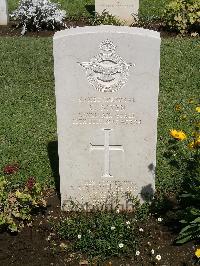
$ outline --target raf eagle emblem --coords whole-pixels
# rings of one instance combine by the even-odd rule
[[[86,71],[87,78],[89,83],[97,90],[101,92],[113,92],[117,91],[126,84],[129,74],[129,70],[132,65],[125,62],[120,56],[116,54],[115,49],[116,51],[116,47],[111,41],[107,40],[101,43],[99,49],[100,47],[100,53],[89,61],[90,62],[85,62],[79,63]]]

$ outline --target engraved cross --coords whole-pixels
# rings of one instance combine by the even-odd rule
[[[112,177],[112,175],[110,175],[110,151],[124,151],[123,146],[121,145],[110,145],[109,143],[110,131],[113,129],[103,129],[105,134],[105,138],[104,145],[95,145],[89,144],[91,145],[90,148],[91,151],[96,150],[104,151],[104,172],[103,177]]]

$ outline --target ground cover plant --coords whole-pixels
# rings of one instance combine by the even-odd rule
[[[0,231],[3,231],[7,229],[12,232],[16,232],[20,230],[24,226],[24,222],[27,222],[31,220],[31,214],[35,213],[41,208],[46,206],[46,202],[43,198],[42,189],[41,185],[35,181],[34,177],[29,177],[24,187],[13,188],[12,184],[9,179],[4,177],[0,177]],[[7,171],[14,167],[12,166],[6,166],[4,170],[8,172],[6,173],[10,175],[10,171]]]
[[[69,240],[72,244],[65,247],[74,251],[81,251],[82,253],[86,253],[88,258],[103,259],[109,258],[113,256],[119,256],[125,254],[133,255],[137,250],[137,245],[139,230],[138,226],[136,224],[136,218],[133,218],[133,216],[129,219],[127,215],[110,212],[95,212],[90,215],[86,214],[78,214],[68,217],[61,221],[57,228],[58,232],[62,239]]]

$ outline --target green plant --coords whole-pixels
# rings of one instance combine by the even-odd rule
[[[182,34],[184,34],[188,32],[194,32],[199,30],[200,24],[200,1],[198,0],[172,0],[168,5],[167,3],[165,10],[164,9],[163,19],[166,25],[171,29],[179,32]]]
[[[19,22],[18,26],[22,26],[22,30],[21,34],[24,35],[28,29],[28,31],[30,31],[35,30],[33,31],[38,31],[44,29],[58,29],[65,25],[63,21],[66,15],[66,11],[58,9],[58,4],[54,3],[53,2],[52,4],[50,0],[21,0],[19,3],[19,7],[11,14],[11,18]]]
[[[190,207],[188,209],[187,207],[187,212],[185,214],[185,219],[180,221],[183,225],[185,225],[183,229],[180,231],[179,235],[176,240],[177,245],[178,244],[182,244],[192,240],[199,239],[200,231],[200,211],[198,208],[194,208]]]
[[[139,200],[128,193],[126,196],[132,207],[130,212],[127,210],[120,210],[119,206],[110,210],[92,210],[89,212],[85,211],[73,212],[70,213],[67,218],[62,219],[58,225],[53,224],[56,230],[62,239],[70,242],[65,248],[71,251],[84,253],[89,259],[96,260],[103,260],[113,256],[128,255],[132,256],[135,254],[139,238],[141,234],[144,230],[137,225],[149,217],[149,203],[145,203],[141,204]]]
[[[183,191],[181,195],[181,200],[186,208],[186,210],[184,214],[184,218],[180,221],[184,226],[179,235],[176,241],[177,243],[181,244],[194,239],[198,238],[200,233],[200,208],[199,210],[200,202],[200,137],[200,122],[199,118],[200,112],[200,107],[196,105],[195,100],[190,100],[189,103],[190,108],[186,107],[186,112],[183,107],[179,104],[175,105],[175,109],[178,113],[178,120],[182,121],[183,125],[187,123],[191,125],[189,129],[187,134],[181,130],[170,130],[170,134],[172,138],[170,142],[169,151],[170,158],[172,157],[171,163],[180,170],[184,173],[185,177],[181,185]],[[187,119],[188,114],[189,114],[189,118]]]
[[[112,25],[119,26],[124,25],[124,22],[120,20],[115,16],[104,10],[102,13],[102,14],[95,13],[95,16],[90,18],[89,21],[89,22],[92,26],[103,25]]]
[[[183,103],[176,103],[174,106],[174,111],[175,115],[173,124],[180,129],[171,129],[169,133],[171,137],[168,141],[164,155],[171,169],[171,175],[175,175],[180,173],[181,178],[179,181],[179,187],[178,192],[182,193],[185,187],[188,189],[188,183],[193,184],[194,178],[200,174],[199,156],[200,140],[200,126],[198,100],[188,99],[187,104]],[[181,129],[184,128],[184,130]]]
[[[112,256],[117,256],[121,254],[134,254],[137,246],[138,234],[138,229],[136,225],[136,219],[127,215],[123,213],[109,212],[93,212],[91,213],[83,213],[73,214],[67,218],[61,221],[57,228],[59,234],[62,238],[71,242],[71,247],[70,247],[73,251],[77,251],[85,253],[88,257],[93,258],[105,259]]]
[[[24,188],[12,189],[11,183],[4,177],[0,177],[0,230],[4,230],[8,229],[12,232],[18,231],[23,222],[31,219],[31,215],[40,208],[45,206],[46,202],[43,198],[41,186],[37,183],[36,183],[34,178],[30,177],[27,182]]]
[[[194,173],[190,177],[186,179],[187,183],[187,188],[181,196],[184,205],[186,205],[186,210],[184,213],[184,217],[185,218],[180,221],[183,225],[184,226],[179,235],[176,241],[177,243],[182,244],[188,241],[196,239],[199,239],[200,233],[200,179],[200,156],[197,154],[193,160],[192,164],[194,167],[192,173]],[[200,140],[199,142],[199,148],[200,146]]]

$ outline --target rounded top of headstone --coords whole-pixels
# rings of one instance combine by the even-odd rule
[[[135,27],[121,26],[105,25],[101,25],[99,26],[92,26],[80,27],[72,28],[56,32],[54,36],[54,39],[61,38],[67,36],[81,34],[94,33],[92,34],[105,33],[111,33],[109,34],[116,33],[123,33],[136,35],[140,35],[146,37],[154,38],[156,39],[160,39],[160,33],[156,31],[140,28]]]

